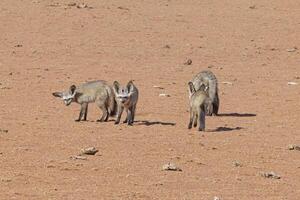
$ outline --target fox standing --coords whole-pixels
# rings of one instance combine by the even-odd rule
[[[205,118],[206,112],[210,113],[213,107],[212,102],[206,89],[201,87],[197,92],[193,84],[194,83],[190,82],[188,83],[190,95],[190,120],[188,125],[188,129],[191,129],[193,124],[196,128],[198,119],[199,119],[199,131],[205,131]]]
[[[126,118],[123,123],[128,123],[128,125],[133,125],[134,120],[135,116],[137,102],[139,93],[137,88],[136,87],[133,83],[133,81],[129,81],[125,87],[121,87],[118,81],[113,82],[113,88],[115,93],[115,97],[118,107],[117,118],[115,122],[115,124],[119,124],[120,122],[121,116],[124,109],[124,107],[127,113],[127,114]]]
[[[193,78],[191,81],[193,84],[196,91],[197,91],[200,89],[208,90],[208,94],[210,99],[212,100],[213,108],[211,112],[207,112],[207,115],[213,115],[211,114],[218,115],[219,105],[220,99],[219,101],[218,90],[218,82],[216,76],[210,71],[202,71],[195,76]],[[191,97],[191,92],[190,95]]]
[[[73,101],[81,105],[80,113],[78,119],[74,121],[87,120],[88,104],[95,102],[100,109],[101,109],[103,113],[101,118],[96,121],[107,121],[109,117],[115,115],[116,109],[116,105],[114,97],[114,93],[112,87],[108,85],[105,81],[101,80],[97,80],[99,81],[95,81],[87,82],[82,84],[77,87],[74,85],[70,86],[69,90],[62,92],[56,92],[52,93],[54,97],[59,97],[63,99],[66,106],[70,105]]]

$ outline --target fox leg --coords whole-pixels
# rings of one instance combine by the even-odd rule
[[[192,118],[194,118],[194,122],[193,126],[196,127],[197,127],[197,123],[199,116],[198,117],[199,114],[198,113],[194,113],[194,117]]]
[[[199,120],[200,126],[199,127],[199,131],[205,131],[205,114],[206,116],[205,111],[204,109],[200,109],[199,117],[200,115]]]
[[[133,107],[132,112],[132,124],[134,122],[136,110],[136,103]]]
[[[84,116],[83,121],[86,121],[87,120],[88,108],[88,103],[84,104]]]
[[[116,118],[115,124],[119,124],[120,122],[121,116],[123,112],[124,108],[125,107],[120,106],[118,109],[117,120]]]
[[[122,122],[124,123],[128,123],[128,120],[130,120],[128,117],[128,107],[126,110],[126,117],[124,121]]]
[[[188,126],[188,129],[191,129],[193,124],[194,115],[194,111],[193,113],[192,108],[190,108],[190,118]]]
[[[82,105],[81,103],[81,108],[78,119],[74,121],[78,122],[81,121],[82,118],[85,113],[85,112],[87,105],[88,104],[84,103]]]
[[[128,107],[127,114],[127,121],[128,125],[132,126],[133,125],[132,116],[132,107],[130,107],[129,109]]]
[[[220,102],[219,98],[218,93],[217,93],[214,100],[213,105],[213,113],[216,117],[218,115],[219,105],[219,100]]]
[[[100,108],[102,111],[102,117],[98,120],[96,121],[101,122],[107,121],[108,117],[108,110],[106,106],[104,105],[103,104]]]

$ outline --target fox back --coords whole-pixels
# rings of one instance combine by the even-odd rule
[[[69,86],[71,87],[67,90],[62,92],[54,92],[53,95],[57,97],[59,97],[63,99],[65,104],[69,105],[73,102],[80,103],[78,104],[86,103],[90,103],[95,102],[95,100],[101,96],[105,97],[109,95],[109,93],[111,93],[110,95],[114,95],[113,93],[105,81],[99,80],[101,81],[95,81],[87,82],[82,84],[77,87],[75,85]]]
[[[203,85],[207,88],[208,88],[209,98],[214,99],[217,92],[218,94],[218,82],[216,76],[210,71],[203,71],[194,76],[194,78],[190,81],[193,83],[196,90],[196,91],[200,89]]]
[[[213,108],[212,113],[208,113],[208,115],[211,115],[213,112],[216,116],[218,114],[219,104],[218,85],[218,81],[215,75],[210,71],[203,71],[194,76],[193,79],[190,81],[192,82],[194,86],[196,91],[201,90],[208,91],[209,98],[212,100],[213,104]],[[190,95],[191,97],[191,92]]]
[[[97,80],[99,81],[93,81],[87,82],[82,84],[77,87],[75,85],[69,86],[71,87],[67,90],[62,92],[56,92],[52,93],[54,97],[59,97],[64,100],[65,105],[69,105],[73,102],[75,102],[81,105],[81,110],[79,120],[80,121],[84,113],[85,117],[86,120],[87,111],[87,107],[89,103],[97,102],[96,103],[97,105],[105,114],[106,117],[107,113],[111,116],[115,115],[116,110],[116,106],[114,93],[112,87],[102,80]],[[103,118],[107,120],[107,117]]]

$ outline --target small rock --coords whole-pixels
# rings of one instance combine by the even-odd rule
[[[216,196],[212,199],[215,200],[222,200],[218,197]]]
[[[226,81],[221,83],[224,83],[222,84],[233,85],[233,83],[231,82]]]
[[[300,76],[295,76],[295,79],[300,79]]]
[[[261,172],[260,174],[262,177],[276,179],[280,179],[281,177],[281,176],[272,171],[270,172]]]
[[[94,147],[90,147],[88,148],[82,149],[81,152],[81,156],[83,154],[90,155],[94,155],[99,151]]]
[[[163,165],[162,169],[165,171],[181,171],[183,170],[178,167],[173,163],[169,163],[164,165]]]
[[[154,85],[153,88],[164,89],[164,88],[160,86]]]
[[[296,150],[300,151],[300,145],[290,144],[288,147],[289,150]]]
[[[164,48],[170,49],[171,48],[170,45],[165,45]]]
[[[88,8],[88,5],[84,3],[80,3],[82,4],[78,4],[77,7],[77,8],[81,9],[84,8]]]
[[[233,164],[235,167],[241,167],[242,166],[240,162],[238,161],[234,161]]]
[[[294,52],[298,50],[298,48],[296,47],[292,47],[294,48],[286,49],[287,52]]]
[[[183,64],[186,65],[191,65],[192,64],[192,60],[190,59],[189,59]]]
[[[119,8],[117,9],[125,10],[129,11],[129,9],[125,7],[120,6],[116,8]]]
[[[291,85],[297,85],[299,83],[293,82],[289,82],[286,84]]]
[[[0,133],[3,132],[4,133],[8,133],[8,130],[4,129],[0,129]]]
[[[254,5],[248,7],[251,9],[255,9],[257,7]]]
[[[1,181],[4,182],[11,182],[12,180],[13,179],[5,178],[1,178]]]
[[[170,97],[170,95],[168,94],[163,93],[159,94],[159,97]]]
[[[68,3],[67,6],[76,6],[76,3]]]
[[[83,156],[71,156],[70,158],[74,160],[87,160],[87,158]]]
[[[20,44],[16,44],[18,45],[15,45],[15,47],[22,47],[24,46]]]

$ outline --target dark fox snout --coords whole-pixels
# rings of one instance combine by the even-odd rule
[[[121,103],[125,103],[127,99],[121,99]]]

